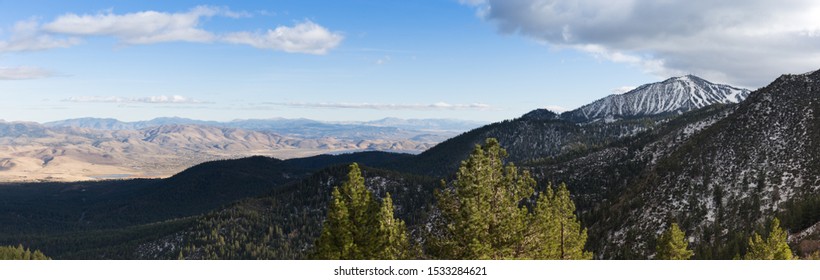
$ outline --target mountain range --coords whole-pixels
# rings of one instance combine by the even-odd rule
[[[167,177],[193,165],[211,160],[256,155],[265,155],[280,158],[304,157],[319,154],[372,150],[417,153],[425,151],[441,142],[480,125],[471,121],[439,119],[405,119],[389,118],[365,122],[330,123],[304,119],[256,119],[219,122],[172,117],[132,122],[125,122],[108,118],[80,118],[43,123],[0,123],[0,140],[5,146],[0,152],[0,181],[28,181],[49,180],[68,181],[98,179]],[[542,109],[525,114],[522,119],[532,121],[533,128],[521,127],[517,130],[500,133],[486,130],[509,127],[495,124],[478,130],[487,132],[466,145],[441,145],[438,149],[455,149],[466,155],[470,146],[491,135],[500,138],[518,137],[526,133],[528,146],[519,145],[513,160],[537,158],[556,155],[566,150],[577,150],[604,144],[611,140],[646,130],[645,123],[627,121],[611,126],[596,124],[600,119],[610,123],[614,120],[683,113],[713,104],[737,103],[748,96],[748,90],[717,84],[689,75],[641,86],[627,93],[609,96],[561,115]],[[423,155],[421,159],[436,162],[442,153],[432,151]],[[564,119],[563,126],[550,124],[540,128],[541,120]]]
[[[227,122],[207,121],[175,117],[164,117],[145,121],[125,122],[110,118],[81,118],[56,121],[44,123],[43,125],[51,128],[62,127],[70,127],[103,130],[136,130],[167,125],[193,125],[226,128],[232,128],[265,132],[270,132],[286,136],[309,138],[333,138],[355,140],[381,138],[390,140],[399,139],[408,139],[416,136],[428,134],[437,137],[441,140],[448,138],[453,133],[460,133],[484,124],[480,122],[450,119],[410,119],[386,118],[378,120],[361,122],[325,122],[306,119],[287,119],[283,118],[235,120]]]
[[[148,121],[124,122],[113,119],[83,118],[46,123],[0,122],[0,181],[26,181],[49,180],[67,181],[137,177],[167,177],[196,164],[211,160],[257,155],[265,155],[280,158],[302,157],[325,153],[338,153],[371,150],[418,153],[446,139],[481,124],[475,122],[443,119],[386,119],[368,122],[339,124],[300,119],[244,120],[228,122],[203,121],[180,118],[159,118]]]
[[[450,179],[475,145],[490,137],[496,138],[509,154],[508,160],[533,174],[541,189],[551,183],[567,183],[582,223],[590,231],[586,247],[599,259],[653,259],[656,238],[671,221],[680,224],[697,259],[729,259],[744,255],[749,236],[777,216],[790,234],[791,248],[802,257],[820,250],[820,124],[820,71],[797,75],[783,75],[765,87],[752,92],[685,76],[645,85],[621,95],[613,95],[562,115],[543,109],[536,109],[519,118],[490,124],[459,134],[416,155],[377,152],[325,155],[283,161],[261,157],[216,161],[198,165],[169,178],[113,181],[0,185],[0,223],[10,226],[0,233],[0,243],[21,243],[56,258],[195,259],[305,259],[320,231],[331,189],[343,182],[350,162],[362,164],[367,187],[380,197],[390,191],[398,217],[406,221],[414,240],[424,240],[432,209],[433,193],[441,179]],[[49,133],[35,128],[31,133]]]

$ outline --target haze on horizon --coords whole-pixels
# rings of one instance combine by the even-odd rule
[[[818,69],[820,58],[820,2],[805,0],[773,1],[655,1],[453,0],[449,1],[293,1],[261,2],[199,1],[138,3],[127,1],[86,1],[79,3],[52,1],[0,2],[0,119],[44,122],[79,117],[103,117],[132,121],[174,116],[194,119],[224,121],[239,119],[306,118],[327,121],[367,121],[386,117],[467,119],[487,122],[517,117],[535,108],[572,109],[635,86],[690,73],[714,82],[755,89],[783,74]]]

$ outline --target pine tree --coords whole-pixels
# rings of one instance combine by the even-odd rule
[[[583,250],[587,239],[587,230],[582,227],[575,214],[576,207],[570,196],[569,192],[566,185],[562,182],[559,186],[552,201],[552,208],[554,212],[554,217],[558,233],[560,234],[556,237],[559,241],[558,246],[558,250],[560,254],[558,259],[592,259],[592,254]]]
[[[556,194],[549,188],[539,196],[534,205],[531,200],[534,195],[535,180],[525,171],[520,173],[512,163],[502,163],[507,155],[494,138],[488,138],[483,146],[477,145],[467,160],[463,161],[450,187],[443,182],[442,189],[436,191],[437,207],[440,215],[436,220],[436,232],[431,233],[427,247],[428,253],[438,258],[451,259],[590,259],[592,254],[583,250],[587,235],[575,216],[575,207],[569,196],[569,192],[563,183]],[[531,212],[527,205],[533,206]]]
[[[354,163],[350,166],[350,170],[348,174],[348,180],[342,186],[340,190],[340,195],[345,199],[348,206],[350,226],[349,227],[353,245],[351,255],[348,259],[373,259],[374,235],[372,229],[377,227],[375,216],[378,210],[378,204],[374,199],[371,192],[366,189],[362,175],[358,165]]]
[[[577,259],[581,260],[592,259],[592,253],[584,251],[584,247],[587,239],[587,230],[582,228],[575,214],[575,206],[570,197],[570,194],[565,184],[561,183],[556,191],[553,191],[552,187],[548,186],[544,192],[540,194],[535,207],[534,216],[533,228],[537,229],[539,243],[543,243],[535,255],[539,259]]]
[[[668,229],[661,234],[658,240],[656,248],[657,254],[656,259],[665,260],[688,260],[694,255],[693,251],[688,249],[688,244],[685,238],[685,234],[680,229],[677,223],[672,223]]]
[[[341,187],[334,187],[328,210],[328,215],[323,225],[322,233],[316,243],[314,258],[320,259],[397,259],[406,258],[409,246],[404,222],[393,217],[393,207],[392,200],[389,195],[385,198],[381,206],[373,197],[372,193],[366,189],[359,165],[355,163],[350,166],[347,181],[343,183]]]
[[[751,260],[790,260],[794,258],[790,248],[787,242],[787,233],[781,228],[779,219],[775,218],[774,219],[771,224],[769,234],[765,240],[756,232],[749,239],[748,248],[744,259]]]
[[[517,170],[511,163],[505,167],[502,162],[507,154],[493,138],[487,140],[483,147],[477,145],[468,159],[463,161],[457,173],[457,178],[452,184],[452,188],[446,188],[436,193],[438,209],[445,224],[440,236],[434,236],[430,243],[431,253],[445,259],[499,259],[524,257],[521,251],[517,249],[526,229],[527,208],[518,206],[521,201],[532,194],[532,188],[536,182],[526,174],[518,174]]]
[[[32,252],[29,248],[25,248],[21,245],[15,246],[0,246],[0,260],[51,260],[46,256],[42,252],[38,250]]]
[[[552,187],[548,186],[538,197],[534,209],[530,229],[535,244],[527,244],[528,250],[532,250],[536,259],[561,259],[560,246],[561,242],[560,235],[560,227],[557,222],[556,213],[553,206],[553,202],[555,199],[555,194]]]
[[[403,221],[394,217],[394,211],[391,197],[388,192],[382,202],[378,217],[378,238],[376,238],[375,251],[375,258],[380,259],[387,260],[404,259],[408,257],[410,249],[406,231],[406,227]]]

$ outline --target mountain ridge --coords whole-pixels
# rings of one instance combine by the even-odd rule
[[[723,84],[716,84],[693,75],[674,77],[658,82],[646,84],[640,86],[623,94],[613,94],[597,100],[573,110],[562,113],[561,118],[579,122],[602,121],[611,121],[615,119],[674,113],[681,113],[715,104],[737,103],[745,99],[751,91]]]
[[[75,127],[108,130],[139,129],[156,126],[176,124],[181,125],[190,124],[237,128],[257,130],[267,127],[280,127],[288,125],[322,125],[355,128],[359,126],[386,127],[414,130],[426,130],[426,128],[433,128],[440,131],[462,131],[480,126],[484,122],[471,121],[456,119],[406,119],[390,117],[369,121],[331,122],[321,121],[303,118],[290,119],[286,118],[254,119],[239,119],[224,122],[192,119],[179,117],[159,117],[148,120],[134,121],[123,121],[113,118],[84,117],[46,122],[41,124],[47,127]]]

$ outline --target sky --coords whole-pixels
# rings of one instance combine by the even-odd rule
[[[173,116],[207,120],[305,118],[328,121],[365,121],[388,117],[411,118],[449,118],[491,122],[514,118],[538,107],[566,111],[640,85],[690,73],[714,82],[755,89],[764,86],[782,74],[807,72],[820,69],[820,2],[807,0],[761,1],[598,0],[578,1],[532,0],[458,0],[208,1],[0,1],[0,120],[44,122],[79,117],[104,117],[131,121]]]

